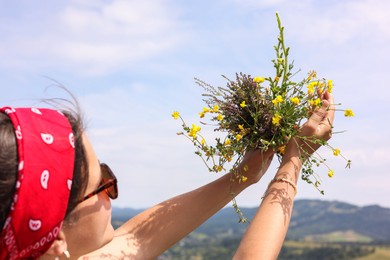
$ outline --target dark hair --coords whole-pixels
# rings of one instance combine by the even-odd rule
[[[68,111],[62,111],[68,119],[71,125],[74,136],[75,144],[75,156],[73,178],[71,191],[67,209],[66,216],[76,207],[80,200],[84,197],[88,182],[89,178],[89,169],[84,144],[83,146],[82,136],[84,129],[80,113],[72,113]]]
[[[18,173],[18,162],[17,145],[14,128],[11,119],[4,113],[0,112],[0,232],[2,230],[13,200],[13,195],[15,191],[15,187]],[[89,177],[88,170],[88,164],[84,146],[82,140],[82,134],[84,130],[80,113],[78,113],[67,111],[62,111],[68,119],[72,127],[75,141],[75,157],[73,178],[71,191],[67,209],[66,216],[75,208],[80,200],[84,195],[88,182]]]
[[[12,201],[16,183],[18,171],[18,161],[16,139],[15,135],[14,128],[10,119],[5,113],[0,113],[0,202],[0,230],[2,230],[5,221],[11,206]]]

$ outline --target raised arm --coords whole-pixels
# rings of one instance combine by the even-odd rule
[[[232,182],[230,172],[220,178],[204,186],[189,192],[170,199],[159,204],[143,212],[131,219],[118,229],[116,231],[115,238],[108,244],[104,247],[84,257],[83,259],[98,258],[102,256],[119,257],[127,257],[130,259],[153,259],[161,254],[178,241],[195,229],[224,206],[243,190],[260,179],[268,168],[271,162],[273,155],[272,151],[263,152],[259,151],[252,151],[247,153],[242,164],[248,166],[247,181],[243,183]]]
[[[293,138],[287,145],[280,167],[275,176],[274,181],[270,184],[261,204],[254,218],[251,222],[241,242],[234,259],[276,259],[279,253],[286,235],[290,221],[293,205],[297,180],[301,169],[303,160],[309,155],[319,148],[319,144],[303,142],[301,138]],[[331,132],[331,125],[334,118],[333,99],[332,95],[326,92],[323,97],[322,103],[322,107],[314,111],[313,115],[309,119],[303,126],[301,130],[301,135],[307,137],[314,137],[324,140],[329,140]]]

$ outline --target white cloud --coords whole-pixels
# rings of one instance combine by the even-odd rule
[[[145,206],[196,187],[218,176],[208,173],[199,159],[193,155],[193,146],[174,134],[181,127],[174,121],[168,121],[173,110],[180,110],[189,122],[197,122],[194,117],[202,106],[200,91],[193,82],[192,77],[196,76],[214,85],[224,85],[225,81],[220,78],[220,73],[234,78],[234,72],[263,73],[274,72],[268,57],[274,58],[272,46],[276,40],[276,26],[274,12],[278,10],[286,29],[286,39],[297,69],[302,68],[297,78],[303,77],[308,69],[317,69],[320,76],[334,79],[336,100],[343,103],[342,108],[353,108],[356,118],[345,120],[341,112],[336,115],[336,131],[349,130],[332,138],[331,144],[341,149],[352,162],[351,174],[339,174],[324,185],[331,195],[321,197],[313,188],[302,185],[298,196],[348,199],[352,202],[376,202],[388,206],[388,193],[383,184],[388,180],[386,167],[389,143],[386,138],[389,128],[386,112],[390,109],[386,98],[390,95],[387,85],[389,53],[389,17],[386,12],[390,9],[390,2],[377,0],[316,1],[312,0],[246,1],[203,1],[176,3],[168,1],[140,1],[73,0],[58,8],[43,6],[31,10],[21,6],[14,17],[0,16],[0,33],[2,37],[0,44],[0,66],[3,72],[1,88],[8,94],[1,99],[17,98],[21,93],[29,96],[47,82],[31,79],[37,71],[63,82],[68,86],[88,86],[76,91],[87,116],[92,141],[101,159],[107,160],[119,174],[121,191],[120,205]],[[276,164],[258,186],[252,188],[238,200],[248,206],[257,205],[268,181],[276,170]],[[32,77],[19,68],[35,70]],[[334,165],[343,169],[344,162],[337,160]],[[45,12],[38,17],[36,11],[43,8]],[[379,175],[381,184],[376,183]]]
[[[256,8],[260,9],[267,8],[275,7],[286,4],[290,1],[286,0],[231,0],[231,2],[235,3],[241,6],[252,8]]]
[[[0,44],[3,61],[0,66],[5,67],[11,66],[8,60],[13,62],[13,66],[28,66],[33,61],[37,67],[42,67],[46,68],[52,66],[76,69],[81,73],[104,74],[127,67],[131,67],[142,60],[149,59],[171,50],[182,42],[187,35],[179,20],[180,11],[167,1],[143,1],[139,0],[131,1],[118,0],[110,2],[103,1],[96,3],[89,2],[85,3],[73,1],[65,8],[44,17],[25,18],[22,22],[11,20],[13,30],[9,30],[3,36],[6,40]]]
[[[390,19],[388,12],[390,6],[390,2],[386,0],[357,0],[335,1],[320,2],[315,0],[292,1],[282,0],[231,0],[231,2],[236,4],[240,8],[246,9],[249,13],[257,9],[261,14],[268,13],[265,11],[279,12],[288,34],[292,36],[294,40],[300,40],[301,43],[310,44],[343,44],[352,40],[382,40],[383,43],[389,41],[382,38],[390,38],[390,27],[389,29]]]
[[[363,40],[367,42],[379,40],[390,37],[390,28],[387,26],[390,22],[390,18],[387,11],[390,7],[390,2],[383,0],[374,1],[368,0],[362,0],[358,1],[338,1],[331,5],[324,3],[320,4],[316,1],[308,1],[309,4],[300,8],[295,8],[293,4],[288,7],[296,10],[285,8],[281,14],[292,24],[288,27],[288,31],[293,35],[294,39],[298,39],[302,42],[309,44],[339,45],[354,41],[359,41]]]

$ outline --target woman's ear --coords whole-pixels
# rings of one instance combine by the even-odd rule
[[[67,243],[65,237],[65,235],[63,231],[60,231],[58,236],[54,241],[50,247],[45,254],[54,256],[54,257],[58,256],[58,257],[63,255],[64,252],[67,251]]]

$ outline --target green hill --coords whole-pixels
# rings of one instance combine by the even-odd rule
[[[374,205],[361,207],[337,201],[307,200],[296,200],[291,221],[286,240],[280,253],[278,259],[302,260],[323,259],[358,259],[362,260],[381,259],[390,259],[390,209]],[[231,259],[248,225],[238,223],[238,217],[233,208],[228,207],[221,210],[196,230],[183,239],[158,258],[160,260],[189,259],[206,260]],[[113,208],[112,223],[117,226],[143,210]],[[258,208],[241,208],[247,218],[252,219]]]
[[[390,242],[390,209],[375,205],[360,207],[341,202],[333,201],[307,200],[298,200],[295,204],[292,218],[289,229],[288,238],[293,239],[304,239],[309,236],[315,240],[316,235],[321,240],[325,239],[328,233],[330,241],[335,238],[339,241],[343,241],[342,236],[345,236],[345,241],[350,242],[354,242],[353,233],[356,237],[356,242],[383,241]],[[339,237],[335,237],[338,233]]]
[[[307,200],[297,200],[294,205],[294,208],[287,239],[292,240],[316,241],[325,242],[390,242],[390,209],[374,205],[361,207],[337,201]],[[221,210],[196,230],[197,233],[201,233],[210,236],[226,236],[229,234],[234,234],[234,236],[242,236],[247,227],[247,224],[239,224],[237,215],[232,208],[228,207]],[[114,208],[112,222],[117,226],[142,211],[128,208]],[[252,219],[257,209],[258,208],[241,208],[248,219]]]

